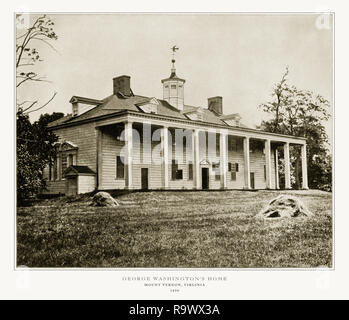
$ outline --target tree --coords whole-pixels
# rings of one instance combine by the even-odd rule
[[[46,166],[53,163],[53,160],[56,156],[56,149],[53,144],[58,141],[58,137],[52,132],[47,129],[47,124],[64,116],[64,113],[42,114],[37,122],[31,123],[27,114],[23,114],[23,112],[19,112],[17,115],[17,198],[19,202],[37,194],[41,190],[45,187],[45,182],[43,178],[43,171]]]
[[[36,41],[46,44],[55,51],[55,49],[50,42],[52,40],[57,40],[57,36],[53,29],[54,23],[50,18],[46,17],[46,15],[42,15],[35,20],[32,26],[27,29],[24,33],[16,35],[16,84],[17,90],[25,84],[32,82],[40,82],[44,81],[48,82],[45,78],[38,75],[33,69],[37,62],[42,61],[40,54],[37,48],[34,47]],[[21,102],[17,101],[17,112],[21,111],[24,113],[28,113],[40,110],[50,103],[53,100],[57,93],[55,92],[50,99],[41,106],[37,106],[39,100],[31,101],[23,101]],[[35,105],[35,109],[31,109],[34,107]]]
[[[306,90],[300,90],[294,86],[289,85],[287,78],[289,71],[287,67],[286,70],[280,82],[275,85],[272,94],[272,101],[260,105],[259,108],[271,116],[271,120],[263,121],[261,127],[265,130],[271,132],[303,137],[307,138],[307,156],[309,183],[309,188],[330,188],[332,181],[331,157],[328,150],[328,137],[324,126],[324,122],[329,120],[330,116],[329,112],[330,106],[329,101],[324,98],[320,95]],[[301,170],[301,160],[299,150],[293,148],[290,159],[294,161],[290,171],[294,177],[294,187],[300,188]]]
[[[41,189],[45,187],[45,182],[43,179],[43,170],[52,160],[55,156],[55,143],[58,139],[53,133],[47,130],[47,124],[52,121],[62,117],[63,113],[55,113],[51,115],[46,114],[41,116],[40,119],[32,124],[29,119],[28,113],[40,110],[50,103],[56,95],[55,92],[50,99],[39,107],[38,100],[17,102],[17,110],[16,114],[17,126],[17,198],[19,202],[27,198],[36,194]],[[45,78],[39,76],[33,69],[37,62],[42,61],[37,48],[35,48],[35,42],[42,42],[54,49],[49,41],[58,39],[53,29],[54,24],[51,19],[44,15],[37,18],[32,25],[23,34],[17,34],[16,43],[16,82],[17,94],[19,89],[30,83],[46,81]]]

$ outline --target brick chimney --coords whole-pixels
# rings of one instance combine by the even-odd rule
[[[121,76],[113,78],[113,94],[116,95],[117,93],[121,93],[123,95],[128,97],[131,96],[130,80],[130,76],[124,75]]]
[[[220,96],[218,96],[214,97],[208,98],[208,109],[213,112],[218,116],[221,116],[223,113],[223,106],[222,99],[224,99]]]

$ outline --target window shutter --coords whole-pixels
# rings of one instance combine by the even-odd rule
[[[235,163],[235,171],[238,172],[239,172],[239,164],[237,163]]]
[[[193,180],[193,163],[189,163],[188,172],[189,172],[188,175],[189,175],[188,180]]]
[[[117,155],[116,162],[116,178],[119,179],[124,179],[124,157],[118,156]]]
[[[266,165],[264,165],[264,179],[266,182]]]
[[[176,173],[177,169],[176,160],[172,160],[172,167],[171,165],[172,173],[171,175],[173,181],[174,180],[176,179]]]

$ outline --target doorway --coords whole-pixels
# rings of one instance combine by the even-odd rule
[[[202,168],[202,189],[204,190],[208,190],[209,188],[209,169],[207,168]]]
[[[250,183],[251,189],[255,189],[255,177],[254,172],[251,172],[250,175]]]
[[[148,168],[141,168],[141,186],[142,190],[148,190]]]
[[[74,177],[67,177],[66,184],[66,191],[67,189],[66,195],[69,196],[73,196],[78,194],[78,185],[77,180],[78,182],[78,177],[76,176],[72,176]]]

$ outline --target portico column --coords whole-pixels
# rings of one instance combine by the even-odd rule
[[[166,189],[168,188],[168,183],[169,179],[168,175],[169,175],[168,150],[168,127],[162,127],[161,130],[161,140],[162,160],[162,168],[163,184],[163,188]]]
[[[278,189],[280,188],[279,183],[279,173],[278,160],[279,156],[278,154],[278,150],[276,147],[275,152],[275,188]]]
[[[220,171],[221,183],[221,187],[222,189],[226,189],[227,187],[227,133],[225,132],[221,132],[220,135],[220,149],[219,147],[220,153]]]
[[[97,187],[98,189],[102,189],[102,180],[103,182],[102,176],[102,156],[103,158],[102,149],[103,151],[102,145],[103,133],[101,128],[98,128],[97,131]]]
[[[266,185],[267,189],[271,189],[272,188],[271,183],[272,178],[271,177],[271,142],[268,138],[266,141],[265,139],[265,150],[266,168]]]
[[[287,141],[284,145],[284,150],[285,168],[285,188],[287,189],[291,189],[291,185],[290,170],[290,157],[289,148],[289,144]]]
[[[306,144],[305,144],[301,146],[301,150],[302,164],[302,188],[304,189],[308,189],[308,183],[307,166],[307,161],[306,148]]]
[[[199,130],[195,129],[194,132],[194,164],[193,162],[194,168],[194,177],[195,185],[196,189],[201,189],[200,177],[200,173],[199,152]]]
[[[244,188],[247,189],[251,189],[250,180],[250,150],[249,146],[250,142],[249,137],[244,137],[244,145],[243,143],[244,151],[244,173],[245,183]]]
[[[132,156],[132,147],[133,143],[132,130],[132,122],[126,122],[125,125],[125,154],[125,162],[126,172],[125,187],[128,189],[132,189],[133,186],[132,181],[132,165],[133,161]]]
[[[57,156],[57,180],[62,180],[61,167],[61,160],[60,162],[61,157],[59,153]]]

